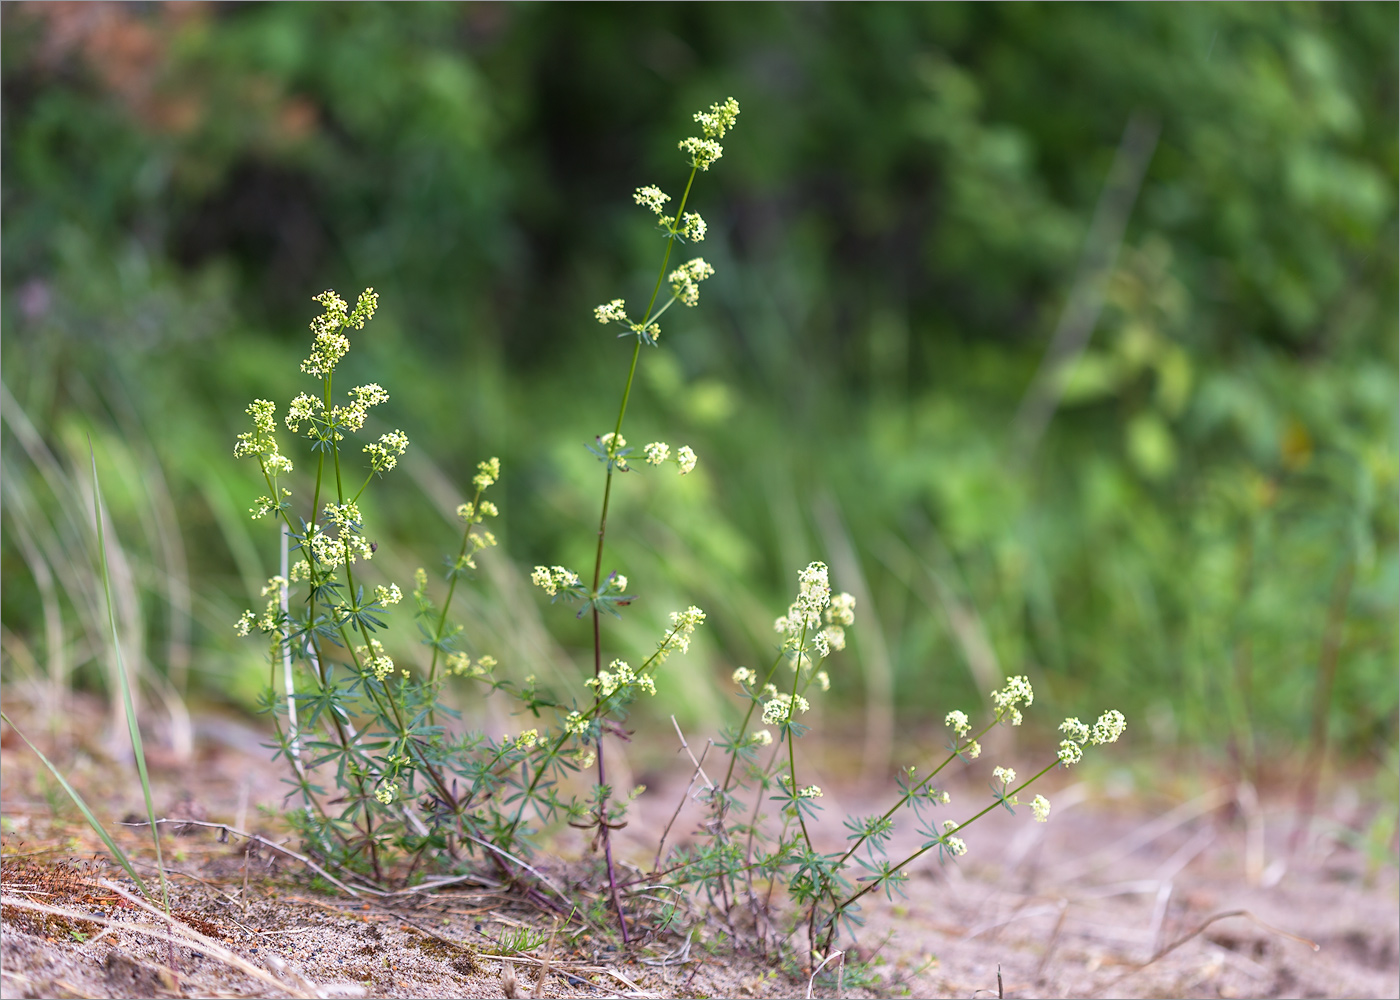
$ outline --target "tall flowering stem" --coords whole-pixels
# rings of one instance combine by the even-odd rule
[[[677,241],[700,241],[707,227],[699,215],[685,211],[697,172],[704,171],[723,154],[718,141],[734,125],[739,113],[738,103],[731,98],[693,116],[705,135],[680,141],[679,148],[690,155],[691,171],[673,217],[663,207],[670,198],[654,186],[638,188],[633,200],[655,213],[666,238],[656,283],[640,320],[629,319],[623,299],[616,299],[595,309],[595,317],[602,324],[616,323],[624,328],[622,335],[636,338],[612,433],[598,439],[598,454],[606,465],[604,490],[598,526],[591,590],[595,682],[603,673],[602,621],[598,600],[603,594],[603,560],[614,472],[628,470],[622,429],[643,345],[655,346],[660,335],[659,319],[677,300],[690,307],[698,302],[698,283],[713,274],[713,269],[699,257],[668,273],[672,251]],[[608,789],[601,726],[597,736],[597,782],[600,790],[595,818],[606,861],[610,891],[624,944],[631,942],[618,890],[607,813]],[[693,467],[694,455],[683,447],[676,457],[683,473]],[[668,277],[674,294],[658,309],[657,305]],[[664,444],[648,446],[648,461],[653,461],[653,448],[670,451]]]

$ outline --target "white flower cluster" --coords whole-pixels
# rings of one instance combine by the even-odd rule
[[[683,654],[688,652],[690,641],[696,627],[704,623],[706,616],[702,609],[692,605],[682,612],[670,613],[671,629],[658,645],[658,653],[662,661],[672,648],[678,648]]]
[[[292,462],[279,453],[275,437],[275,403],[257,398],[244,411],[253,418],[254,431],[238,435],[233,456],[237,458],[253,456],[259,459],[265,472],[271,476],[281,473],[290,473],[293,468]]]
[[[583,735],[588,731],[589,725],[589,719],[577,711],[573,711],[568,714],[564,721],[564,730],[571,735]]]
[[[533,728],[524,731],[513,741],[515,746],[520,749],[526,749],[533,748],[539,741],[539,734],[538,729]]]
[[[664,203],[671,200],[669,195],[665,194],[657,187],[652,185],[637,188],[634,194],[634,200],[637,204],[647,208],[664,221],[667,214]]]
[[[486,654],[474,663],[466,653],[458,652],[452,652],[447,657],[446,664],[448,672],[456,676],[465,676],[473,678],[488,676],[490,672],[497,664],[496,658]]]
[[[694,470],[698,460],[696,454],[687,444],[678,448],[673,460],[670,447],[666,442],[650,442],[644,449],[647,463],[656,466],[672,460],[676,462],[680,475],[685,475]]]
[[[337,405],[332,407],[331,419],[337,427],[344,430],[357,431],[362,428],[370,407],[389,400],[389,395],[377,384],[372,383],[350,389],[351,402],[347,405]],[[337,432],[337,440],[341,440],[341,435]]]
[[[595,317],[600,324],[606,324],[612,322],[627,323],[627,318],[624,300],[619,298],[595,307],[594,311]]]
[[[1036,822],[1047,822],[1051,808],[1050,802],[1042,795],[1036,795],[1032,802],[1032,807],[1034,818]]]
[[[704,171],[722,156],[723,150],[717,141],[733,126],[740,112],[738,103],[731,97],[722,104],[712,105],[709,111],[696,112],[694,120],[702,126],[704,138],[688,138],[679,142],[679,148],[690,155],[692,167]]]
[[[991,692],[990,696],[995,708],[997,722],[1009,718],[1013,726],[1020,726],[1024,718],[1018,706],[1028,707],[1033,703],[1034,695],[1030,682],[1025,676],[1019,675],[1009,679],[1001,690]]]
[[[472,480],[474,488],[479,492],[483,491],[499,480],[501,472],[499,458],[493,456],[491,459],[478,463],[477,467],[478,471]]]
[[[698,303],[699,291],[699,283],[715,274],[713,267],[702,258],[697,257],[681,265],[669,275],[668,279],[677,298],[686,306],[693,307]]]
[[[993,775],[994,779],[1000,781],[1004,787],[1014,783],[1016,778],[1016,772],[1012,769],[998,766],[994,768]]]
[[[372,318],[377,308],[378,297],[372,288],[367,288],[359,297],[354,313],[347,312],[347,303],[333,291],[325,291],[313,299],[323,307],[323,314],[312,321],[310,327],[314,335],[311,355],[301,363],[301,370],[305,373],[323,377],[330,375],[349,349],[349,341],[343,331],[348,327],[362,329],[367,321]]]
[[[313,419],[315,415],[325,407],[322,399],[309,393],[301,392],[291,401],[285,421],[287,427],[293,434],[299,434],[301,423]]]
[[[390,471],[396,467],[397,459],[405,453],[410,441],[400,429],[380,436],[379,442],[372,442],[364,446],[363,451],[370,455],[372,472],[380,474]]]
[[[968,716],[962,711],[955,710],[948,713],[945,719],[945,725],[953,729],[956,735],[961,738],[967,735],[971,728]]]
[[[376,680],[382,682],[394,669],[394,661],[386,654],[383,645],[377,640],[371,639],[368,647],[362,645],[354,648],[355,655],[364,668],[372,672]]]
[[[652,695],[656,693],[655,683],[651,675],[644,673],[637,673],[624,661],[614,659],[607,670],[600,671],[597,677],[586,680],[584,685],[596,688],[601,698],[606,698],[618,691],[626,692],[634,687]]]
[[[1083,748],[1086,744],[1097,745],[1116,742],[1126,728],[1126,719],[1118,710],[1108,710],[1099,717],[1092,730],[1077,718],[1066,718],[1059,728],[1068,738],[1062,741],[1057,755],[1061,764],[1068,766],[1078,763],[1083,758]]]
[[[609,432],[602,435],[597,439],[609,458],[620,471],[629,471],[626,457],[620,454],[627,445],[626,439],[620,434]]]
[[[402,599],[402,593],[397,584],[391,584],[388,586],[376,586],[375,591],[375,600],[385,607],[393,606],[399,603]]]
[[[682,223],[678,233],[683,239],[693,242],[703,241],[707,232],[707,225],[699,213],[687,212],[682,216]]]
[[[805,713],[810,709],[810,705],[805,698],[800,695],[792,695],[785,693],[778,693],[768,701],[764,703],[762,717],[765,725],[776,725],[791,719],[794,711]]]
[[[536,566],[532,573],[532,582],[546,591],[551,597],[556,596],[561,588],[566,589],[579,586],[580,582],[579,577],[573,572],[561,566],[548,567]]]

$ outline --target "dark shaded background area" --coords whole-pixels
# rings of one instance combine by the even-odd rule
[[[1029,673],[1048,709],[1092,715],[1111,703],[1127,712],[1141,743],[1226,750],[1246,766],[1322,742],[1394,764],[1397,723],[1397,11],[1395,5],[527,4],[3,4],[4,631],[7,675],[103,685],[100,632],[80,578],[86,542],[71,502],[92,434],[130,563],[127,616],[158,689],[250,702],[266,668],[228,629],[272,567],[272,543],[241,515],[259,487],[230,454],[248,399],[292,396],[317,291],[377,288],[383,308],[346,364],[394,394],[384,418],[435,463],[416,482],[468,481],[476,460],[501,455],[504,550],[515,563],[584,563],[598,482],[582,443],[611,426],[628,347],[591,321],[594,303],[648,293],[659,246],[631,191],[648,182],[678,194],[691,112],[733,94],[744,109],[721,162],[698,180],[692,203],[711,225],[701,253],[717,267],[697,310],[670,314],[660,349],[646,354],[627,436],[691,442],[703,459],[694,481],[624,485],[613,559],[647,595],[617,641],[645,649],[671,608],[695,602],[712,613],[705,649],[661,706],[694,721],[727,710],[710,681],[765,655],[799,567],[823,557],[862,606],[836,692],[878,725],[907,725],[977,701],[1002,674]],[[430,495],[404,476],[385,483],[372,512],[407,573],[452,543]],[[1087,315],[1078,351],[1050,350],[1057,328]],[[544,613],[566,647],[581,639],[557,611]],[[1112,164],[1140,160],[1141,184]]]

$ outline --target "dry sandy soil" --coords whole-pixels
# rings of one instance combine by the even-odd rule
[[[1130,781],[1131,768],[1105,778],[1050,786],[1055,811],[1048,825],[998,814],[968,831],[969,855],[944,867],[926,857],[911,867],[907,899],[867,906],[868,926],[842,957],[853,964],[813,988],[794,958],[780,965],[727,948],[724,925],[697,906],[680,926],[625,950],[488,879],[390,896],[316,893],[306,864],[264,845],[221,832],[220,823],[281,843],[287,836],[275,817],[280,775],[267,763],[258,732],[245,722],[212,716],[198,721],[192,757],[152,752],[158,813],[214,825],[165,828],[165,860],[171,873],[171,917],[142,904],[130,880],[98,851],[99,843],[23,743],[6,726],[0,763],[3,846],[3,997],[703,997],[1033,997],[1400,997],[1400,896],[1393,838],[1366,852],[1363,835],[1392,803],[1371,800],[1366,776],[1326,785],[1315,820],[1294,843],[1293,796],[1263,794],[1211,776],[1184,774]],[[95,742],[45,742],[104,820],[142,811],[140,791],[128,766],[107,759]],[[683,797],[689,770],[679,763],[641,798],[618,851],[640,869],[650,869],[657,834]],[[563,840],[536,868],[564,891],[586,896],[599,890],[595,867]],[[866,784],[824,781],[826,816],[876,810]],[[150,839],[142,827],[125,827],[117,836],[152,872]],[[689,803],[672,830],[682,840],[701,814]],[[986,790],[953,784],[954,801],[972,801]],[[895,849],[919,846],[912,827],[896,837]],[[101,731],[94,713],[71,731]],[[843,835],[834,819],[825,834],[833,848]]]

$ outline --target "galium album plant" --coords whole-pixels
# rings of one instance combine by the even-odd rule
[[[959,821],[932,817],[950,796],[931,783],[953,760],[976,761],[982,737],[997,724],[1019,725],[1034,696],[1026,677],[1014,677],[991,695],[994,716],[975,732],[965,712],[949,712],[947,755],[921,777],[918,764],[901,770],[894,802],[884,814],[846,818],[848,849],[823,855],[814,844],[822,790],[799,775],[794,742],[808,733],[801,717],[831,684],[824,661],[843,649],[856,607],[850,594],[832,592],[826,565],[814,561],[799,574],[797,598],[775,625],[779,641],[766,669],[736,668],[730,677],[745,710],[717,743],[729,758],[721,780],[702,790],[709,816],[694,846],[677,850],[647,878],[619,883],[610,839],[628,805],[609,785],[602,741],[621,734],[630,704],[655,690],[668,656],[685,651],[706,613],[693,606],[673,612],[651,655],[635,665],[611,653],[605,622],[624,613],[636,598],[627,575],[607,562],[608,515],[614,487],[623,473],[672,464],[685,476],[699,461],[691,447],[655,440],[636,452],[622,433],[643,348],[659,347],[662,317],[676,302],[692,308],[713,268],[700,256],[672,264],[679,248],[705,239],[707,224],[687,207],[696,177],[722,158],[722,140],[740,116],[733,98],[694,115],[702,134],[679,142],[691,170],[678,200],[652,185],[636,188],[634,202],[654,215],[662,246],[656,280],[641,310],[616,297],[593,310],[598,323],[618,328],[632,350],[615,418],[587,445],[602,466],[601,503],[592,567],[536,566],[531,579],[555,603],[573,604],[592,623],[592,674],[567,698],[502,675],[490,654],[473,655],[463,627],[450,619],[454,595],[496,538],[486,525],[499,511],[486,494],[504,474],[496,457],[479,462],[469,501],[456,510],[463,530],[439,582],[419,568],[410,589],[417,641],[388,639],[404,595],[397,583],[366,588],[364,566],[374,555],[359,503],[369,485],[393,471],[410,443],[398,429],[361,442],[369,409],[389,401],[388,391],[371,382],[337,396],[336,369],[378,307],[372,288],[350,305],[330,290],[316,297],[323,313],[311,322],[312,346],[301,367],[316,389],[291,399],[279,424],[277,404],[260,398],[247,407],[254,429],[239,435],[234,455],[256,459],[267,488],[250,513],[280,524],[282,571],[267,581],[263,611],[246,611],[237,628],[266,638],[272,667],[261,705],[276,724],[276,755],[287,759],[298,805],[289,815],[315,851],[346,870],[383,882],[391,858],[410,858],[409,873],[482,853],[507,876],[521,875],[539,827],[564,822],[590,831],[606,865],[609,898],[623,942],[631,941],[625,898],[663,880],[698,887],[728,923],[739,906],[755,913],[759,948],[782,950],[783,940],[802,928],[813,965],[831,954],[838,930],[858,927],[860,903],[870,892],[900,893],[910,865],[934,850],[942,861],[967,852],[960,833],[993,808],[1015,809],[1019,794],[1052,768],[1077,764],[1085,746],[1116,741],[1126,723],[1117,711],[1105,712],[1093,727],[1067,718],[1059,751],[1023,782],[1010,767],[993,768],[990,801]],[[515,700],[539,725],[499,737],[450,730],[458,715],[440,702],[444,684],[459,676]],[[909,857],[891,861],[885,847],[907,806],[927,841]],[[301,478],[277,444],[282,428],[304,441]],[[591,791],[581,797],[561,795],[562,783],[581,772],[592,773]],[[1039,794],[1030,803],[1035,820],[1046,821],[1051,804]]]

